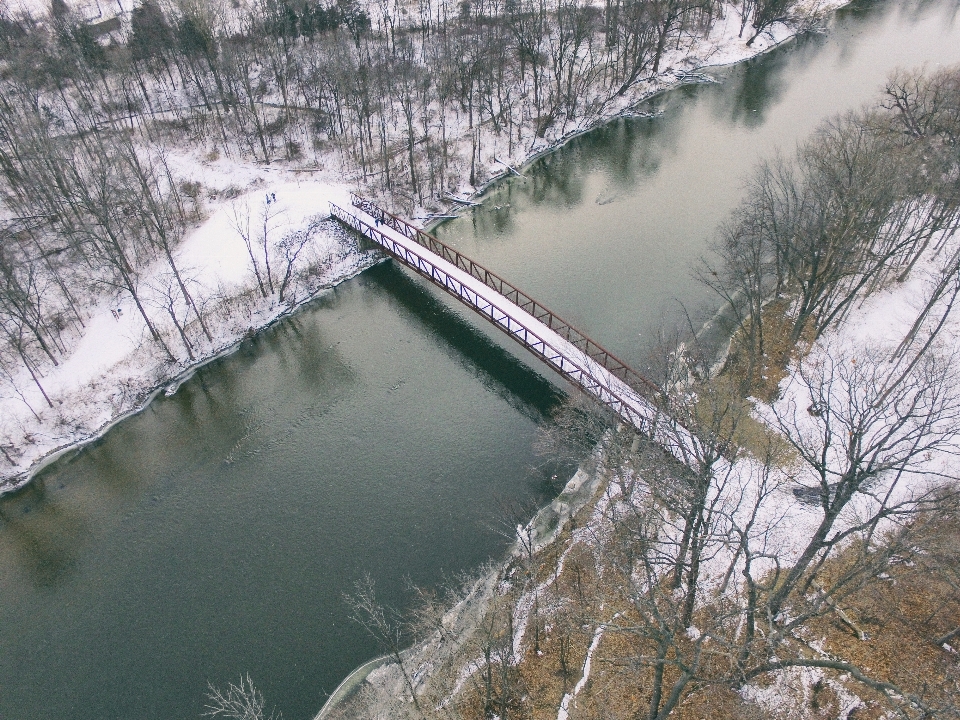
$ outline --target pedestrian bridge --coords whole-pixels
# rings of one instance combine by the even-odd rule
[[[658,392],[656,386],[570,324],[502,278],[424,231],[355,194],[351,194],[351,207],[344,208],[331,202],[331,214],[345,225],[372,241],[401,263],[442,288],[518,342],[573,384],[611,410],[624,421],[658,442],[684,463],[693,465],[693,438],[648,400]]]

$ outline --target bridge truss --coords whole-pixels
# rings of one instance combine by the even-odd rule
[[[682,461],[690,463],[691,438],[663,415],[649,399],[658,391],[656,386],[601,346],[544,306],[505,280],[428,233],[357,195],[351,193],[351,207],[347,208],[331,203],[331,214],[346,226],[373,242],[401,263],[445,290],[518,342],[573,384],[609,408],[623,420],[647,435],[655,438]],[[664,433],[667,424],[674,432]]]

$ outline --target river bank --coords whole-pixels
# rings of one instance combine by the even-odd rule
[[[438,619],[439,629],[401,653],[400,662],[390,654],[374,659],[351,672],[329,697],[313,720],[350,720],[354,718],[376,717],[403,708],[408,685],[405,674],[412,678],[417,689],[430,682],[433,675],[440,672],[453,673],[459,690],[479,667],[461,666],[464,652],[472,656],[471,644],[490,605],[513,570],[528,557],[541,554],[567,531],[572,521],[578,522],[593,512],[590,506],[596,501],[607,480],[603,447],[609,440],[609,433],[566,484],[557,498],[543,508],[524,526],[518,526],[516,539],[503,560],[461,589],[462,597]]]
[[[369,250],[361,250],[356,240],[326,218],[328,202],[346,202],[349,193],[343,186],[293,179],[267,184],[257,176],[248,184],[254,188],[214,207],[206,221],[188,235],[176,252],[177,262],[185,268],[198,304],[205,308],[210,336],[187,355],[182,349],[173,356],[167,355],[148,337],[145,325],[127,297],[102,297],[75,341],[75,351],[43,375],[42,386],[14,385],[18,392],[0,400],[0,423],[7,466],[0,475],[0,495],[22,488],[36,473],[65,454],[99,439],[114,426],[144,409],[159,393],[173,394],[195,371],[236,351],[240,344],[285,318],[339,284],[383,259]],[[309,231],[309,240],[291,273],[295,279],[282,303],[275,293],[263,298],[252,284],[248,250],[234,226],[237,213],[264,207],[262,198],[267,189],[277,200],[272,203],[270,234],[278,238],[293,232]],[[162,307],[164,268],[159,262],[142,274],[145,302]]]
[[[459,189],[462,200],[476,201],[499,182],[514,176],[567,143],[619,118],[628,117],[650,117],[647,113],[637,113],[636,108],[662,94],[686,85],[719,82],[707,73],[736,65],[767,53],[794,39],[803,32],[826,32],[825,23],[832,13],[849,4],[851,0],[811,0],[793,5],[791,23],[774,22],[748,46],[742,36],[740,13],[735,5],[725,5],[721,17],[704,37],[693,35],[664,54],[661,73],[637,81],[624,93],[607,99],[595,115],[576,118],[569,125],[548,127],[542,137],[536,137],[525,147],[497,137],[486,151],[491,161],[483,169],[481,180],[475,187],[462,181]],[[447,212],[463,209],[464,204],[451,196],[436,197],[444,210],[435,211],[419,206],[413,211],[428,222],[428,228],[436,227],[451,219]]]

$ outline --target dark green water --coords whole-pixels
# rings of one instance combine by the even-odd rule
[[[557,488],[532,451],[536,426],[558,399],[558,386],[507,342],[433,290],[388,264],[373,269],[204,370],[177,392],[110,432],[101,442],[51,468],[20,494],[0,499],[0,719],[185,719],[198,717],[207,680],[222,684],[246,671],[288,720],[310,719],[343,676],[378,650],[349,619],[342,597],[365,572],[374,577],[386,600],[402,604],[406,579],[429,586],[502,552],[507,540],[496,528],[510,506],[544,503]],[[569,318],[611,349],[639,365],[663,317],[677,318],[677,300],[693,308],[716,306],[688,271],[718,223],[740,197],[742,177],[758,159],[780,148],[788,151],[824,117],[867,101],[895,66],[960,62],[960,26],[951,3],[936,2],[905,10],[896,5],[874,5],[843,12],[829,37],[809,39],[727,72],[723,84],[682,89],[656,100],[660,119],[620,121],[581,138],[490,193],[484,206],[441,229],[443,236]]]
[[[204,369],[173,397],[159,400],[94,446],[46,473],[25,491],[0,503],[2,658],[2,718],[196,718],[207,678],[221,682],[248,671],[288,718],[312,716],[342,676],[377,650],[348,619],[342,596],[364,572],[374,576],[388,601],[402,602],[405,580],[434,585],[442,575],[477,566],[505,545],[495,524],[503,505],[546,500],[553,490],[533,468],[531,442],[537,421],[556,399],[555,388],[390,264],[377,267],[241,349],[235,356]]]

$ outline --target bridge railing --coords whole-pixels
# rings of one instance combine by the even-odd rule
[[[351,201],[354,206],[381,223],[420,245],[473,277],[506,298],[545,325],[592,359],[613,375],[637,391],[647,395],[658,393],[657,387],[595,341],[585,335],[555,313],[498,275],[460,253],[434,236],[352,192]]]
[[[439,286],[486,318],[577,386],[600,401],[627,422],[643,432],[651,434],[657,425],[659,414],[654,406],[624,384],[618,389],[619,380],[610,373],[604,374],[591,359],[557,347],[539,331],[527,326],[521,319],[515,318],[505,304],[498,302],[496,293],[491,293],[494,297],[488,298],[442,268],[432,258],[438,257],[427,248],[406,246],[385,232],[384,223],[370,223],[331,203],[332,215],[360,234],[367,237],[413,270]]]

